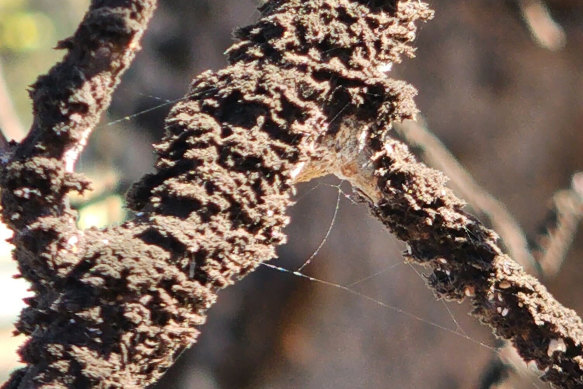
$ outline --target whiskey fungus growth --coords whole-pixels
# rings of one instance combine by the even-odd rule
[[[236,31],[237,42],[227,52],[229,65],[220,71],[207,71],[194,78],[187,95],[174,106],[165,122],[165,135],[156,146],[155,170],[135,183],[127,194],[128,206],[136,216],[120,226],[79,231],[66,194],[87,189],[90,183],[73,172],[75,163],[125,69],[129,65],[156,4],[155,0],[94,0],[75,35],[58,43],[58,47],[68,51],[63,60],[32,86],[35,120],[29,137],[1,157],[0,180],[4,220],[14,231],[15,254],[22,276],[31,282],[33,294],[15,327],[30,338],[20,351],[25,367],[13,373],[5,388],[44,387],[85,387],[116,388],[145,387],[156,381],[183,351],[194,343],[218,292],[276,256],[275,248],[284,242],[294,184],[331,173],[351,182],[373,213],[390,231],[408,244],[406,258],[431,270],[426,281],[438,298],[459,302],[470,297],[474,315],[498,336],[511,341],[523,358],[546,372],[541,378],[566,389],[583,387],[583,325],[576,313],[561,306],[546,289],[499,249],[497,235],[463,210],[465,204],[446,187],[446,176],[417,162],[405,145],[391,137],[392,124],[416,116],[415,89],[406,82],[387,77],[391,66],[414,54],[416,23],[433,17],[426,4],[417,0],[270,0],[260,8],[261,18],[254,24]],[[295,270],[292,274],[315,280]]]

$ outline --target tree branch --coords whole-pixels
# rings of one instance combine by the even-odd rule
[[[442,171],[450,177],[452,188],[464,198],[481,220],[486,220],[501,237],[505,247],[513,258],[531,274],[536,274],[547,279],[553,278],[558,272],[570,246],[580,220],[583,215],[583,173],[578,173],[573,176],[571,188],[559,191],[553,197],[553,207],[537,239],[538,245],[535,255],[532,254],[523,231],[504,206],[476,182],[473,178],[459,163],[435,135],[429,131],[422,120],[419,118],[415,121],[405,121],[394,126],[400,139],[404,139],[407,144],[416,149],[416,153],[430,166]],[[495,387],[503,377],[509,377],[512,371],[528,375],[533,374],[508,342],[500,342],[499,350],[493,357],[483,375],[481,385],[486,388]]]
[[[417,162],[404,144],[392,138],[385,132],[369,133],[367,127],[357,126],[352,129],[352,136],[368,137],[368,141],[361,153],[371,156],[366,164],[357,164],[354,176],[344,176],[364,193],[374,215],[400,239],[408,243],[406,258],[432,270],[426,282],[438,298],[454,301],[461,301],[469,297],[473,306],[472,314],[491,327],[495,335],[511,342],[525,361],[534,361],[543,374],[542,379],[563,388],[579,388],[583,383],[583,323],[574,311],[561,306],[535,278],[525,273],[522,267],[505,255],[496,243],[498,236],[462,210],[464,205],[445,185],[446,179],[443,174]],[[355,152],[349,147],[340,153],[351,155]],[[364,187],[359,183],[367,180],[375,184]]]
[[[401,53],[412,54],[409,43],[415,36],[414,20],[431,16],[421,2],[328,0],[324,1],[271,1],[262,7],[263,18],[255,25],[238,31],[241,42],[229,50],[231,66],[216,73],[208,72],[196,78],[186,99],[175,106],[167,119],[167,133],[157,148],[156,172],[146,176],[129,191],[128,203],[138,216],[124,225],[103,230],[77,231],[64,199],[68,190],[85,188],[70,170],[93,122],[89,120],[108,98],[61,87],[63,74],[55,70],[38,81],[33,92],[36,116],[33,131],[17,149],[2,171],[4,216],[15,231],[16,256],[23,276],[32,282],[34,294],[16,326],[31,338],[20,352],[28,367],[15,373],[4,387],[142,387],[155,381],[182,350],[194,341],[218,290],[230,284],[275,255],[274,247],[285,240],[282,230],[288,220],[285,215],[292,183],[308,170],[303,167],[322,165],[326,156],[316,149],[321,137],[337,132],[342,114],[358,114],[386,122],[412,116],[414,89],[403,82],[387,79],[380,69],[400,60]],[[99,78],[104,59],[110,58],[111,49],[90,46],[88,67],[101,85],[114,85]],[[68,62],[83,61],[88,56],[74,53],[87,37],[80,33],[60,46],[72,48]],[[124,18],[100,25],[106,36],[133,25]],[[112,13],[92,7],[79,32],[93,26],[93,16]],[[64,90],[56,107],[48,92]],[[88,79],[73,65],[74,82]],[[113,47],[132,48],[134,39]],[[141,16],[138,11],[125,16]],[[131,8],[143,3],[130,3]]]
[[[275,247],[285,241],[283,233],[293,183],[331,172],[350,180],[370,204],[374,214],[411,247],[407,257],[432,268],[429,283],[439,297],[460,300],[471,295],[476,316],[493,327],[496,334],[512,340],[524,358],[534,360],[546,372],[545,379],[571,389],[581,384],[581,321],[573,312],[560,306],[534,278],[528,276],[495,245],[496,235],[461,210],[464,204],[443,187],[446,178],[416,162],[402,144],[387,136],[392,123],[415,116],[414,88],[404,82],[388,78],[386,72],[405,55],[412,56],[416,21],[429,19],[433,14],[419,0],[272,0],[261,7],[261,21],[236,33],[241,40],[228,51],[230,66],[218,72],[205,72],[194,80],[186,98],[175,106],[166,121],[166,134],[157,148],[156,170],[134,185],[128,195],[128,206],[138,213],[135,218],[120,226],[101,230],[78,231],[66,202],[66,192],[87,187],[71,170],[99,113],[110,100],[99,91],[112,89],[151,13],[152,2],[95,1],[75,37],[60,44],[71,51],[63,62],[34,85],[35,120],[31,134],[19,145],[2,168],[4,218],[15,231],[16,256],[23,276],[32,281],[34,294],[16,326],[31,338],[20,352],[28,367],[15,373],[4,387],[142,387],[154,382],[195,339],[218,292],[275,255]],[[55,69],[78,62],[86,66],[69,66],[66,75]]]
[[[521,227],[508,211],[505,206],[480,186],[447,149],[436,136],[427,129],[422,121],[418,117],[417,121],[406,121],[395,126],[396,133],[411,147],[420,150],[420,158],[430,166],[443,172],[451,179],[451,184],[455,192],[459,194],[472,208],[479,220],[485,220],[502,237],[504,246],[508,249],[510,255],[522,266],[532,274],[539,274],[539,267],[529,250],[529,244]]]
[[[92,329],[77,326],[72,300],[65,298],[72,285],[78,283],[73,275],[80,265],[79,256],[88,235],[76,229],[76,214],[70,210],[66,196],[69,191],[83,191],[89,184],[73,172],[75,161],[83,149],[89,136],[111,99],[111,94],[139,48],[139,41],[153,12],[156,0],[110,1],[94,0],[74,36],[59,43],[57,48],[69,50],[63,60],[52,68],[47,75],[41,76],[33,86],[30,93],[33,100],[34,120],[30,133],[23,141],[5,152],[0,163],[3,220],[16,232],[12,240],[21,275],[30,281],[35,295],[27,301],[29,306],[22,313],[16,329],[32,337],[19,353],[28,367],[15,373],[4,388],[84,386],[89,378],[76,375],[78,371],[97,367],[80,365],[81,354],[91,355],[79,346],[88,340],[81,334]],[[70,298],[76,301],[86,295],[86,291]]]

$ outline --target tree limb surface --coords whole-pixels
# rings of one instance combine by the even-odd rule
[[[87,184],[72,173],[74,163],[108,98],[121,70],[127,65],[153,7],[153,1],[95,1],[75,37],[60,44],[70,50],[66,59],[34,85],[35,120],[31,134],[2,161],[3,216],[14,232],[15,255],[23,276],[30,281],[35,294],[17,322],[17,330],[31,337],[20,353],[27,366],[13,374],[4,388],[65,387],[133,388],[151,384],[169,367],[180,352],[194,342],[218,291],[275,256],[275,247],[285,241],[286,213],[294,183],[332,172],[350,180],[380,220],[410,247],[407,257],[434,270],[428,281],[438,297],[459,301],[470,295],[476,317],[493,327],[496,335],[512,340],[525,359],[535,361],[545,372],[544,379],[564,388],[582,387],[582,323],[575,313],[559,305],[534,278],[528,276],[496,246],[496,235],[462,211],[463,204],[446,188],[443,175],[416,162],[403,145],[389,137],[390,124],[415,116],[414,89],[405,82],[388,78],[386,72],[405,55],[412,56],[416,21],[429,19],[433,13],[419,0],[270,0],[261,9],[262,17],[257,23],[236,32],[240,41],[228,50],[230,65],[219,72],[206,72],[195,78],[186,97],[173,108],[166,121],[166,134],[157,148],[156,170],[134,185],[128,195],[128,205],[137,216],[119,227],[79,231],[65,199],[67,191],[84,189]],[[65,74],[58,68],[79,62]]]

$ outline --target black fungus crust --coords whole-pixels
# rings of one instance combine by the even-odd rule
[[[113,388],[143,387],[155,381],[172,363],[177,354],[194,342],[218,291],[275,256],[275,247],[283,242],[295,166],[321,158],[310,146],[334,132],[345,116],[376,123],[379,131],[387,131],[392,121],[413,117],[416,111],[413,101],[415,90],[406,83],[388,78],[385,72],[391,64],[400,62],[402,55],[413,56],[414,22],[431,18],[431,12],[419,1],[296,0],[267,2],[261,9],[263,16],[255,25],[238,30],[239,42],[228,51],[230,65],[221,71],[204,73],[195,78],[186,97],[173,108],[166,121],[166,135],[156,147],[157,159],[154,172],[145,176],[128,193],[128,205],[138,216],[125,224],[103,230],[76,231],[61,219],[63,211],[51,211],[54,202],[61,202],[67,191],[85,187],[62,173],[62,165],[49,169],[52,165],[36,159],[41,177],[25,183],[26,174],[18,170],[18,161],[6,165],[3,183],[12,193],[2,197],[6,215],[16,214],[13,227],[21,231],[27,225],[26,236],[19,235],[16,255],[23,276],[30,280],[36,293],[21,316],[16,328],[31,337],[20,353],[28,367],[15,373],[5,388],[17,388],[21,382],[34,382],[38,387]],[[77,143],[82,136],[59,125],[46,137],[58,159],[64,152],[57,142]],[[128,23],[114,23],[104,32],[123,38],[139,9],[112,16]],[[16,153],[20,159],[39,154],[44,138],[30,139]],[[40,195],[24,205],[15,190],[25,187]],[[41,96],[49,78],[41,78],[32,94]],[[82,103],[73,114],[84,116],[90,104]],[[60,47],[75,50],[76,39],[62,42]],[[108,58],[108,48],[94,53],[98,66],[103,55]],[[82,28],[97,28],[90,21]],[[60,197],[54,200],[50,192],[58,192]]]

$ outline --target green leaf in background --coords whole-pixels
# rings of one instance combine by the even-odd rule
[[[50,42],[55,42],[55,27],[51,19],[39,12],[29,12],[16,10],[12,12],[2,12],[0,15],[0,50],[19,51],[25,51],[34,50],[45,46]],[[9,0],[11,1],[18,2],[18,0]]]

